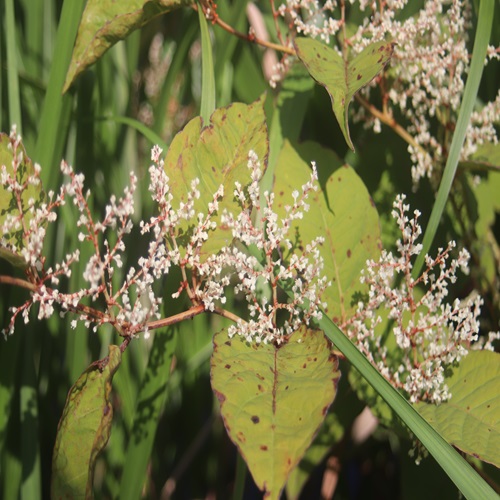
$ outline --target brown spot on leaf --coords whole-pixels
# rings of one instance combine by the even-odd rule
[[[256,424],[260,422],[260,418],[257,416],[255,415],[251,417],[251,421],[255,424]]]
[[[226,369],[230,369],[231,367],[231,365],[230,364],[226,364],[225,367]]]
[[[267,451],[268,449],[269,448],[265,445],[261,445],[260,448],[262,451]]]
[[[328,410],[328,406],[324,406],[326,407],[323,407],[322,412],[323,415],[326,415]]]
[[[264,389],[262,385],[258,384],[258,389],[260,392],[264,392]]]
[[[242,433],[244,432],[239,431],[236,436],[237,436],[237,439],[243,443],[247,442],[246,441],[246,438],[244,434]]]
[[[224,394],[214,389],[213,391],[217,398],[219,402],[220,403],[222,404],[225,400],[226,398]]]
[[[357,77],[358,82],[362,77],[362,74],[358,74]]]
[[[212,172],[215,173],[216,171],[215,167],[214,166],[210,167],[212,168]]]
[[[347,252],[347,257],[350,258],[352,254],[351,249],[348,249]]]
[[[305,362],[303,365],[304,370],[306,368],[307,366],[307,365]]]
[[[224,344],[230,347],[231,345],[231,341],[229,340],[224,343]]]

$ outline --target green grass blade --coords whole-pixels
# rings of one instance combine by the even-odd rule
[[[7,77],[8,100],[10,125],[16,124],[18,133],[22,133],[21,109],[19,89],[18,71],[16,55],[16,35],[15,30],[16,26],[14,16],[14,4],[13,0],[5,0],[5,11],[4,28],[6,36],[6,41]]]
[[[161,137],[151,129],[141,122],[135,119],[129,117],[121,116],[110,116],[101,119],[106,120],[112,121],[126,125],[133,128],[139,132],[154,145],[156,144],[166,151],[168,149],[168,145],[163,141]]]
[[[172,94],[172,90],[175,82],[181,73],[186,70],[185,66],[190,48],[194,40],[198,30],[198,25],[193,22],[187,24],[187,28],[180,39],[173,55],[172,60],[163,85],[158,103],[154,108],[155,119],[153,128],[157,133],[161,135],[164,128],[165,121],[168,111],[168,104]]]
[[[242,500],[244,497],[244,489],[246,477],[247,470],[247,466],[245,461],[242,457],[240,453],[237,454],[236,472],[232,500]]]
[[[42,165],[42,180],[46,188],[54,187],[59,174],[59,166],[62,145],[61,136],[66,134],[67,124],[63,123],[63,118],[69,116],[71,98],[70,94],[62,95],[62,91],[67,69],[71,58],[72,50],[85,0],[66,0],[63,4],[60,20],[57,32],[54,53],[50,73],[47,91],[44,101],[38,129],[38,136],[33,159]]]
[[[37,377],[34,364],[34,328],[29,328],[24,332],[23,365],[21,379],[20,397],[21,415],[21,445],[22,467],[23,470],[21,488],[21,498],[24,499],[36,500],[40,498],[42,493],[41,486],[41,461],[38,435],[39,421],[37,387]]]
[[[147,468],[153,446],[160,414],[167,394],[166,387],[169,378],[171,361],[174,353],[176,339],[173,326],[166,331],[156,331],[147,367],[140,390],[133,427],[127,449],[121,481],[119,498],[123,500],[136,500],[141,498],[141,494],[147,475]]]
[[[215,99],[216,93],[213,58],[210,36],[208,29],[207,21],[200,5],[198,5],[198,14],[201,32],[202,58],[202,88],[200,116],[201,116],[206,124],[209,123],[210,116],[215,109],[216,104]]]
[[[490,38],[494,13],[494,0],[481,0],[479,10],[478,21],[470,69],[465,87],[463,99],[445,168],[434,206],[423,239],[423,247],[415,263],[412,274],[413,279],[420,275],[425,256],[428,252],[432,244],[443,212],[457,168],[461,150],[465,139],[466,132],[477,94],[483,71],[487,48]]]
[[[413,433],[419,439],[466,498],[471,499],[498,499],[497,495],[491,488],[454,449],[450,446],[432,426],[428,424],[397,390],[390,385],[376,369],[355,346],[325,314],[319,323],[320,327],[326,335],[370,384],[378,392]]]

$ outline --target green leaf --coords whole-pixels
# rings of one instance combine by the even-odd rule
[[[348,146],[354,151],[353,144],[350,137],[348,126],[348,106],[353,97],[359,90],[370,82],[384,67],[392,56],[394,43],[383,41],[374,43],[367,47],[350,61],[344,58],[331,48],[315,40],[308,38],[296,38],[295,45],[297,55],[304,64],[312,77],[321,85],[325,87],[332,101],[332,107]]]
[[[80,24],[71,61],[64,86],[64,92],[69,88],[79,74],[95,62],[111,47],[117,42],[124,39],[132,32],[148,23],[151,19],[180,7],[191,4],[193,0],[122,0],[118,2],[114,0],[88,0]]]
[[[3,224],[8,216],[13,217],[19,217],[22,213],[25,226],[27,228],[32,217],[29,211],[28,201],[32,198],[35,202],[35,207],[43,202],[45,196],[42,188],[41,183],[36,186],[30,183],[23,191],[21,197],[21,207],[17,202],[15,194],[9,191],[2,185],[0,187],[0,224]],[[22,267],[26,267],[26,260],[21,256],[21,251],[27,243],[22,225],[18,230],[2,234],[2,242],[0,245],[0,257],[7,260],[16,266]],[[17,150],[17,155],[22,154],[22,160],[17,168],[16,179],[19,184],[24,184],[28,182],[28,178],[34,175],[35,171],[33,163],[27,155],[23,144],[20,143]],[[8,174],[12,175],[13,171],[12,162],[14,157],[12,149],[14,141],[5,133],[0,133],[0,166],[5,166]]]
[[[343,164],[333,152],[321,147],[318,143],[309,142],[297,147],[297,152],[286,140],[276,167],[274,192],[278,203],[276,209],[278,215],[284,215],[284,205],[292,203],[291,192],[310,179],[311,168],[304,160],[316,160],[321,190],[311,194],[308,200],[311,209],[304,214],[304,218],[293,222],[297,230],[297,245],[304,245],[319,235],[324,236],[325,241],[321,249],[321,254],[324,260],[326,276],[333,282],[325,294],[325,299],[328,305],[326,312],[335,321],[342,323],[354,310],[361,294],[366,293],[368,289],[359,282],[360,271],[364,268],[367,259],[377,258],[379,254],[379,246],[380,232],[377,212],[362,181],[352,168]]]
[[[350,387],[344,372],[348,365],[345,362],[343,367],[341,363],[340,370],[343,375],[339,383],[336,399],[329,409],[323,424],[297,467],[292,470],[288,479],[286,486],[286,493],[289,500],[299,498],[302,489],[314,470],[326,457],[332,449],[341,441],[345,434],[350,432],[351,427],[354,420],[365,407],[365,404],[360,401]]]
[[[278,347],[268,344],[249,344],[239,337],[230,340],[225,329],[214,336],[214,350],[211,362],[212,387],[221,405],[221,411],[228,434],[244,458],[257,485],[265,494],[265,498],[278,498],[290,472],[304,454],[322,422],[335,396],[339,378],[338,359],[331,353],[330,345],[321,332],[303,328],[291,334],[286,343]]]
[[[92,363],[72,387],[68,395],[61,419],[59,423],[52,464],[52,498],[59,498],[92,497],[93,473],[97,456],[107,443],[110,434],[113,413],[113,409],[109,400],[112,379],[121,362],[121,352],[119,346],[109,345],[109,356],[103,360]]]
[[[445,440],[404,398],[377,370],[370,362],[330,319],[324,314],[319,324],[326,335],[361,374],[373,387],[422,443],[456,485],[466,498],[498,499],[498,495],[494,491],[474,470],[469,463],[448,444]]]
[[[236,214],[241,210],[233,195],[235,181],[249,180],[242,185],[250,183],[250,177],[247,165],[249,151],[254,150],[264,167],[267,161],[268,149],[267,129],[262,99],[250,105],[236,103],[226,107],[217,109],[211,116],[210,123],[203,127],[203,119],[199,117],[192,119],[181,132],[176,135],[170,146],[165,159],[165,170],[170,179],[171,192],[175,200],[186,202],[191,182],[195,177],[200,180],[199,189],[201,196],[195,203],[195,213],[207,213],[209,203],[213,201],[213,196],[221,184],[224,186],[224,197],[219,205],[218,216],[214,218],[218,226],[215,233],[211,233],[209,239],[202,248],[202,254],[206,255],[216,253],[224,246],[232,241],[232,232],[220,226],[220,216],[224,209]],[[189,226],[187,222],[183,227],[188,232]]]
[[[464,358],[446,381],[452,396],[449,401],[438,406],[422,403],[415,405],[420,414],[450,443],[464,452],[500,467],[500,401],[497,396],[500,385],[500,354],[489,351],[472,351]]]
[[[160,417],[167,395],[166,386],[171,374],[170,368],[177,340],[174,327],[170,327],[166,330],[160,330],[155,333],[147,367],[143,377],[138,397],[133,426],[129,437],[120,486],[119,499],[130,500],[141,498],[141,492],[147,477],[147,468],[149,464]]]
[[[466,161],[460,161],[459,166],[465,168],[487,170],[492,170],[498,172],[500,169],[500,143],[495,143],[490,142],[478,146],[477,150]]]

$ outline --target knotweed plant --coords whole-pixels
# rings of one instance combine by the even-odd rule
[[[438,404],[449,399],[451,395],[444,381],[446,369],[459,361],[467,355],[472,343],[478,339],[479,317],[482,301],[479,296],[471,296],[463,300],[457,299],[451,304],[446,302],[450,285],[456,281],[458,269],[468,274],[469,253],[463,248],[455,259],[450,257],[456,243],[450,242],[446,248],[439,248],[436,257],[425,256],[425,269],[417,279],[412,277],[413,261],[423,247],[418,241],[422,231],[418,221],[419,211],[415,210],[412,219],[407,216],[409,205],[404,204],[405,196],[400,194],[395,201],[392,215],[397,222],[402,237],[397,241],[397,255],[384,251],[378,261],[369,260],[361,279],[369,288],[367,301],[358,303],[357,313],[345,326],[349,336],[388,380],[407,394],[411,402],[426,401]],[[396,343],[397,350],[391,349],[389,354],[388,344]]]
[[[220,224],[232,233],[232,243],[214,254],[206,256],[202,253],[203,246],[218,228],[216,220],[220,202],[226,194],[222,185],[218,188],[204,213],[195,211],[194,204],[200,196],[199,179],[192,179],[186,201],[175,203],[161,157],[162,151],[157,145],[152,149],[149,190],[157,208],[157,214],[139,224],[141,235],[149,240],[147,254],[137,260],[137,265],[129,268],[121,285],[116,287],[112,278],[117,268],[122,268],[128,238],[133,231],[134,197],[137,181],[135,174],[131,174],[129,184],[120,198],[112,196],[101,221],[95,219],[87,203],[91,193],[84,189],[84,177],[63,161],[60,169],[68,179],[57,194],[48,193],[48,200],[37,207],[31,198],[23,208],[24,192],[31,187],[40,185],[40,170],[38,166],[22,185],[19,181],[24,156],[19,148],[21,140],[14,128],[10,135],[10,145],[13,155],[12,170],[2,166],[2,185],[12,194],[19,211],[5,219],[1,229],[5,236],[21,229],[23,246],[21,252],[26,265],[26,280],[18,283],[30,290],[30,297],[22,305],[11,308],[12,318],[4,333],[13,333],[16,318],[21,315],[27,324],[33,305],[38,304],[38,319],[49,318],[58,307],[61,313],[76,313],[72,326],[81,321],[95,330],[105,323],[112,324],[127,341],[143,332],[147,336],[150,330],[176,322],[207,311],[216,313],[234,320],[236,324],[229,329],[229,336],[240,335],[247,341],[280,343],[303,324],[321,317],[322,295],[328,284],[323,274],[323,263],[319,250],[323,239],[320,235],[299,251],[293,241],[292,221],[302,217],[309,208],[307,199],[311,191],[316,190],[317,173],[314,164],[310,181],[292,193],[291,205],[285,207],[286,215],[280,219],[273,209],[274,197],[272,193],[262,193],[262,203],[259,187],[262,171],[259,160],[253,151],[248,152],[249,183],[245,187],[238,181],[229,195],[237,198],[241,211],[236,214],[223,210]],[[83,277],[87,285],[84,289],[67,292],[60,290],[61,278],[70,278],[73,264],[79,261],[80,252],[76,249],[53,267],[47,265],[42,249],[47,225],[57,220],[56,210],[68,202],[73,204],[78,212],[79,242],[91,244],[93,253],[85,266]],[[180,269],[182,278],[172,300],[186,292],[192,304],[191,308],[182,314],[160,319],[160,308],[163,298],[158,286],[175,265]],[[242,293],[248,304],[248,317],[242,318],[223,308],[228,286],[233,286],[235,294]],[[188,242],[181,245],[180,240],[185,241],[185,221],[190,225]],[[16,253],[16,248],[4,238],[2,245]],[[105,303],[105,308],[98,308],[98,303]],[[290,294],[284,298],[282,289]],[[261,291],[267,288],[269,297]]]
[[[469,31],[471,27],[472,6],[470,0],[427,0],[417,14],[408,15],[409,0],[379,2],[362,0],[319,2],[315,0],[287,0],[276,8],[276,14],[286,19],[291,33],[321,39],[326,45],[339,38],[341,43],[332,45],[340,53],[356,55],[370,44],[383,40],[392,40],[395,44],[390,66],[364,90],[358,100],[362,105],[355,114],[355,120],[362,121],[377,133],[381,131],[381,123],[388,125],[406,141],[413,166],[411,173],[415,188],[423,177],[431,178],[435,167],[444,165],[462,99],[470,58]],[[496,127],[500,114],[500,91],[495,99],[473,113],[461,154],[461,161],[470,158],[482,144],[497,143],[498,139]],[[366,16],[354,33],[347,31],[349,9],[358,9]],[[272,87],[285,75],[288,65],[281,62],[276,69],[277,73],[271,80]],[[486,62],[500,58],[500,47],[489,46]],[[370,101],[370,96],[377,88],[383,104],[379,110]],[[279,36],[289,48],[293,48],[293,36]],[[402,129],[394,119],[400,113],[406,120]]]
[[[23,183],[19,182],[23,157],[19,138],[14,128],[9,137],[13,155],[12,171],[2,166],[2,185],[12,194],[19,209],[5,219],[1,228],[3,236],[22,231],[21,255],[26,263],[26,280],[19,283],[30,290],[30,297],[21,305],[11,309],[12,317],[4,333],[13,333],[17,316],[28,322],[33,305],[38,304],[38,319],[49,318],[58,308],[62,314],[74,313],[73,329],[79,320],[95,330],[106,322],[113,325],[128,342],[142,332],[147,338],[150,330],[188,318],[206,311],[222,315],[235,321],[228,331],[230,337],[238,335],[248,342],[281,343],[302,325],[320,319],[325,306],[322,297],[330,283],[323,273],[321,249],[324,238],[320,235],[299,249],[293,239],[293,221],[304,217],[308,210],[308,195],[317,189],[316,167],[313,162],[310,180],[291,194],[291,203],[285,206],[285,216],[280,218],[274,210],[274,193],[260,193],[261,165],[253,150],[248,153],[249,183],[245,186],[236,180],[232,194],[241,209],[237,214],[222,210],[220,226],[231,233],[232,241],[214,254],[204,255],[203,246],[218,228],[216,217],[225,194],[221,184],[204,212],[195,212],[194,205],[200,195],[198,179],[193,179],[185,201],[176,204],[164,166],[161,148],[152,148],[149,191],[157,207],[157,214],[139,224],[141,236],[148,238],[148,252],[126,271],[122,284],[117,287],[113,279],[114,272],[123,266],[127,240],[133,229],[134,200],[137,178],[131,173],[129,185],[120,198],[112,196],[101,221],[95,219],[87,203],[91,193],[84,190],[84,177],[63,161],[60,168],[67,179],[57,195],[50,191],[45,202],[36,204],[32,197],[25,205],[24,191],[40,185],[40,168],[36,166]],[[454,243],[438,251],[436,258],[426,257],[426,269],[418,279],[412,279],[412,259],[422,250],[418,240],[422,231],[418,221],[418,210],[409,220],[403,194],[395,200],[393,213],[403,237],[397,242],[398,257],[384,250],[379,261],[368,261],[361,280],[369,286],[368,301],[359,303],[357,313],[342,326],[362,351],[393,385],[405,391],[412,402],[421,400],[439,403],[451,397],[444,382],[445,369],[465,356],[478,334],[481,299],[478,295],[447,305],[448,286],[455,281],[458,269],[468,272],[468,252],[463,250],[449,262]],[[79,261],[81,251],[75,250],[54,266],[47,266],[42,247],[47,225],[57,220],[56,210],[68,202],[72,203],[78,212],[79,241],[91,245],[93,253],[84,268],[83,277],[88,286],[78,291],[64,291],[60,287],[62,278],[70,278],[73,264]],[[172,300],[186,293],[192,305],[185,312],[162,319],[160,314],[163,298],[158,286],[173,267],[179,267],[182,278]],[[248,304],[248,315],[243,318],[224,308],[228,286]],[[400,354],[396,362],[389,356],[380,331],[390,327]],[[4,237],[3,245],[17,251]],[[186,241],[184,221],[190,225]]]

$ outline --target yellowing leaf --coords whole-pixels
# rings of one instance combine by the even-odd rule
[[[310,210],[304,214],[303,219],[294,220],[292,229],[296,229],[297,243],[303,247],[313,239],[321,234],[326,240],[320,249],[325,265],[324,273],[332,283],[325,293],[328,315],[340,324],[354,311],[361,294],[367,292],[367,288],[359,282],[360,273],[368,259],[378,258],[380,231],[377,212],[363,183],[354,170],[341,162],[335,154],[316,143],[310,142],[298,146],[296,150],[286,141],[276,164],[274,190],[276,198],[275,209],[279,215],[284,215],[284,206],[292,204],[291,191],[304,184],[310,179],[311,166],[303,160],[316,160],[322,189],[309,195]]]
[[[67,90],[79,74],[96,61],[111,47],[117,42],[124,39],[133,31],[143,26],[153,18],[182,6],[191,4],[192,0],[88,0],[80,24],[70,65],[68,71],[63,91]]]
[[[453,371],[452,375],[446,382],[452,395],[449,401],[438,406],[422,403],[415,405],[420,414],[451,444],[463,451],[480,459],[500,467],[500,400],[498,396],[498,391],[500,387],[500,354],[489,351],[473,351],[468,354]]]
[[[52,465],[52,498],[75,498],[79,497],[92,498],[93,472],[97,456],[107,443],[110,434],[113,413],[113,409],[109,400],[112,379],[121,362],[121,352],[119,347],[110,344],[108,358],[94,363],[87,368],[70,390],[59,425],[54,450]]]
[[[214,218],[218,226],[215,233],[211,233],[209,238],[202,248],[202,254],[217,253],[222,247],[228,245],[232,239],[232,233],[220,226],[220,216],[224,209],[236,214],[241,210],[233,195],[235,181],[239,181],[244,186],[250,183],[250,172],[247,165],[249,151],[253,150],[258,156],[263,168],[267,165],[268,147],[267,129],[262,99],[250,105],[235,103],[229,106],[217,109],[211,116],[210,123],[205,125],[200,117],[192,119],[181,132],[176,135],[170,146],[165,159],[165,170],[170,179],[171,192],[176,201],[186,201],[191,181],[195,178],[199,179],[200,198],[195,202],[195,212],[207,214],[207,205],[213,201],[213,196],[221,184],[224,186],[224,197],[219,206],[218,216]],[[188,232],[190,227],[186,223],[183,228]],[[187,240],[180,243],[186,244]]]
[[[374,43],[367,47],[351,61],[346,60],[331,48],[315,40],[308,38],[296,38],[295,43],[296,51],[299,58],[304,64],[313,78],[321,85],[325,87],[331,98],[333,110],[349,148],[354,149],[348,127],[348,106],[353,97],[359,90],[370,82],[384,67],[391,58],[393,51],[393,43],[383,41]]]
[[[221,404],[221,412],[228,434],[240,451],[258,487],[265,492],[265,498],[278,499],[290,472],[304,454],[322,422],[335,396],[339,378],[338,359],[331,353],[330,344],[321,332],[307,329],[303,327],[291,335],[286,343],[278,347],[268,344],[249,344],[239,337],[229,339],[225,330],[214,336],[214,350],[211,362],[212,387]]]

